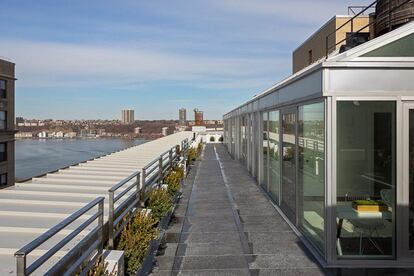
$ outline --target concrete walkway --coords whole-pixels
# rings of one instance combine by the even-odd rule
[[[223,145],[208,144],[205,149],[202,157],[193,173],[187,181],[187,185],[184,189],[184,195],[176,214],[175,222],[168,231],[167,240],[164,250],[159,253],[153,275],[308,275],[322,275],[326,274],[309,254],[295,234],[260,190],[253,179],[239,162],[232,160]]]

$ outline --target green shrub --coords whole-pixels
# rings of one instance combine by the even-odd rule
[[[85,274],[88,276],[116,276],[117,274],[115,271],[116,267],[113,268],[111,272],[109,271],[108,270],[108,263],[107,263],[104,261],[102,255],[98,260],[96,264]]]
[[[157,239],[158,235],[158,230],[156,227],[158,220],[151,215],[146,215],[141,213],[137,213],[135,217],[130,221],[122,232],[119,243],[116,250],[123,250],[125,259],[126,268],[125,270],[127,275],[135,275],[141,266],[148,252],[150,245],[150,241]]]
[[[148,208],[151,209],[153,217],[157,219],[159,221],[166,215],[171,208],[172,206],[172,198],[168,191],[160,188],[156,188],[158,189],[154,189],[149,193],[149,197]]]
[[[203,148],[203,143],[199,143],[197,149],[198,156],[200,156],[202,152]]]
[[[188,160],[189,164],[193,164],[197,159],[198,158],[198,154],[197,149],[193,148],[190,148],[188,152]]]
[[[184,177],[184,172],[183,168],[179,167],[174,167],[169,174],[164,178],[163,183],[168,185],[168,193],[173,197],[179,190],[181,186],[181,181]]]

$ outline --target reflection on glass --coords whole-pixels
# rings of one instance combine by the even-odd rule
[[[283,146],[282,153],[282,199],[281,206],[283,210],[288,217],[292,222],[296,222],[296,191],[295,193],[296,185],[296,176],[295,178],[296,170],[296,148],[295,150],[296,142],[296,137],[295,133],[296,123],[296,112],[288,112],[283,114],[282,123]]]
[[[268,176],[268,113],[266,112],[267,113],[263,113],[263,147],[262,145],[263,151],[263,168],[262,175],[261,184],[265,190],[267,190]]]
[[[414,251],[414,110],[411,109],[409,112],[409,215],[409,220],[410,218],[409,225],[409,249]]]
[[[301,212],[299,224],[304,231],[306,236],[311,240],[322,253],[324,245],[324,222],[325,218],[324,211],[325,192],[324,185],[325,168],[324,163],[325,156],[324,141],[325,136],[324,115],[324,102],[299,107],[298,134],[298,164],[301,201],[299,205]]]
[[[392,213],[395,208],[395,119],[395,102],[344,101],[337,103],[337,205],[336,209],[337,219],[337,252],[339,256],[368,257],[372,258],[376,257],[393,256],[394,241],[393,230],[393,218]]]
[[[279,147],[279,111],[273,111],[269,113],[269,151],[268,149],[269,155],[269,191],[272,198],[278,203],[279,197],[280,175],[280,170]]]
[[[235,118],[231,119],[231,150],[234,156],[235,150],[235,138],[236,134],[235,123],[235,119],[233,119]]]
[[[241,142],[242,148],[241,150],[242,154],[242,163],[245,164],[246,162],[247,145],[247,141],[246,126],[247,121],[246,117],[243,116],[242,118],[241,125],[241,134],[242,144]]]

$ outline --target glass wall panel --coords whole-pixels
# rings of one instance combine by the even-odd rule
[[[262,163],[263,164],[262,169],[262,175],[261,184],[266,191],[268,190],[267,183],[268,185],[268,113],[266,112],[264,113],[263,114],[263,121],[262,119],[263,124],[262,129],[263,127],[262,144],[262,150],[263,154]]]
[[[324,109],[324,102],[306,105],[299,107],[298,132],[298,179],[300,190],[300,205],[299,225],[304,231],[306,237],[323,253],[324,247],[325,199],[325,132]]]
[[[409,249],[414,251],[414,110],[410,108],[409,113]]]
[[[269,130],[268,134],[269,142],[269,191],[272,198],[278,203],[279,203],[280,178],[280,168],[279,145],[279,111],[270,111],[269,114]]]
[[[395,209],[395,185],[396,143],[395,139],[396,133],[396,103],[391,101],[342,101],[337,103],[337,204],[336,208],[337,222],[337,251],[339,256],[344,256],[362,258],[379,258],[390,257],[394,255],[394,228],[393,213]]]
[[[282,123],[282,134],[283,139],[282,143],[283,147],[282,152],[282,180],[281,207],[285,213],[292,222],[296,223],[296,110],[291,110],[293,111],[283,112]]]
[[[244,116],[243,115],[241,122],[241,143],[241,149],[242,163],[245,164],[246,164],[247,146],[247,118]]]

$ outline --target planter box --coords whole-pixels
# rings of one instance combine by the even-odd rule
[[[352,204],[353,209],[359,212],[384,212],[388,210],[388,206],[382,203],[383,202],[367,201],[353,201]]]
[[[157,252],[162,240],[163,240],[165,234],[165,230],[167,229],[178,202],[180,198],[179,193],[177,193],[174,198],[173,201],[173,205],[171,209],[166,215],[159,223],[158,227],[160,234],[158,239],[156,240],[151,241],[147,256],[146,256],[144,260],[141,268],[137,273],[136,275],[142,276],[147,275],[151,272],[153,266],[153,262],[155,258]]]

